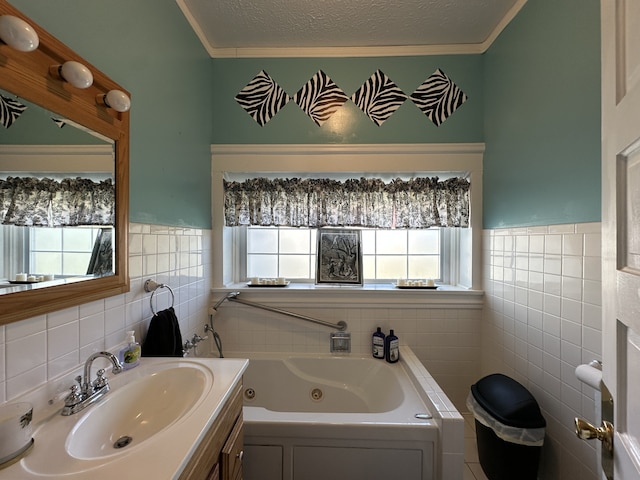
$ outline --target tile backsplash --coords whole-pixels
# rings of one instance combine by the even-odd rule
[[[131,284],[130,292],[48,314],[27,319],[0,327],[0,401],[10,400],[58,376],[75,370],[93,352],[112,348],[123,342],[126,330],[135,330],[138,341],[142,340],[152,316],[150,302],[151,294],[144,292],[144,281],[149,278],[170,286],[175,296],[174,307],[185,339],[195,333],[202,334],[210,299],[211,253],[211,235],[209,230],[205,230],[131,223],[129,237],[129,264]],[[171,297],[167,288],[157,290],[153,298],[155,311],[170,306]]]

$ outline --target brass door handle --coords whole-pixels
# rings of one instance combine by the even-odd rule
[[[613,448],[613,441],[614,429],[613,424],[607,421],[603,421],[601,427],[596,427],[585,420],[575,417],[575,431],[577,436],[583,440],[596,439],[600,440],[607,451],[612,452]]]

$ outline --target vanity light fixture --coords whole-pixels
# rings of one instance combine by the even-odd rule
[[[118,112],[124,113],[129,110],[131,105],[131,101],[127,94],[119,90],[111,90],[106,94],[100,94],[96,96],[96,101],[100,104],[104,105]]]
[[[29,52],[38,48],[39,44],[39,38],[36,32],[27,22],[13,15],[2,15],[0,18],[0,40],[16,50],[25,52]]]
[[[93,83],[93,76],[90,70],[84,65],[76,61],[68,61],[60,65],[52,65],[50,68],[50,72],[52,76],[60,78],[77,88],[84,89],[90,87]]]

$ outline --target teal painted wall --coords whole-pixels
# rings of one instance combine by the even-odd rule
[[[211,61],[174,0],[113,0],[100,2],[81,0],[11,0],[12,4],[132,93],[131,126],[130,221],[166,225],[211,228],[210,190],[210,164],[212,85]]]
[[[484,55],[485,95],[484,137],[486,144],[484,163],[484,228],[556,224],[601,221],[600,196],[600,27],[599,0],[530,0]]]
[[[484,181],[484,227],[557,224],[600,220],[600,119],[599,0],[530,0],[485,55],[360,58],[236,59],[210,59],[173,0],[114,0],[107,2],[90,2],[83,0],[11,0],[14,5],[132,92],[131,133],[131,220],[137,222],[206,228],[211,226],[210,191],[210,143],[415,143],[486,142]],[[292,101],[262,128],[233,100],[236,94],[263,68],[292,96],[316,72],[322,68],[349,96],[379,67],[405,92],[410,93],[437,68],[441,68],[469,96],[469,100],[440,127],[436,127],[409,100],[379,128],[348,101],[342,114],[318,128]],[[112,23],[108,21],[110,10],[119,11]]]
[[[453,56],[345,58],[213,59],[214,90],[213,105],[213,143],[249,144],[254,143],[276,144],[425,143],[481,142],[483,137],[482,57],[478,55]],[[387,120],[379,127],[349,100],[320,128],[292,100],[264,126],[260,126],[235,100],[235,96],[263,69],[292,97],[319,69],[328,75],[349,98],[378,68],[383,72],[407,95],[413,93],[438,67],[470,98],[438,128],[409,99]]]

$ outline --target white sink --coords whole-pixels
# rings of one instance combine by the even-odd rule
[[[189,413],[210,383],[209,373],[192,366],[165,369],[151,374],[133,383],[129,383],[116,391],[109,392],[102,401],[93,407],[76,414],[81,416],[66,439],[66,450],[72,456],[81,459],[91,459],[111,455],[115,455],[148,439]]]
[[[117,375],[107,374],[111,389],[102,399],[77,414],[66,416],[60,415],[61,403],[39,415],[35,407],[34,445],[29,454],[16,463],[2,470],[1,478],[28,479],[47,477],[73,480],[90,478],[94,480],[120,478],[173,478],[178,476],[210,425],[214,421],[235,385],[240,382],[249,360],[200,358],[145,358],[141,359],[140,366]]]

